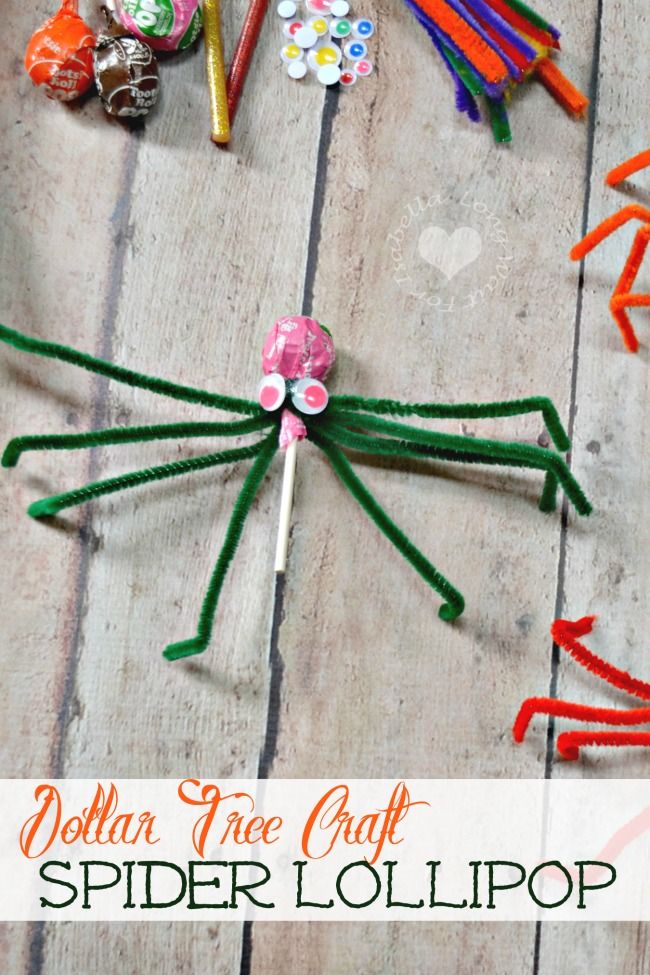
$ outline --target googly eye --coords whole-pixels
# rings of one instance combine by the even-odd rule
[[[329,396],[326,388],[320,381],[313,379],[303,379],[296,383],[292,391],[292,401],[295,407],[301,412],[308,415],[315,415],[324,411],[328,404]]]
[[[258,401],[264,410],[271,412],[279,408],[285,400],[286,392],[286,386],[284,378],[277,373],[273,373],[266,376],[262,379],[258,387],[257,394]]]
[[[366,58],[368,51],[367,45],[362,41],[358,40],[354,40],[347,43],[344,48],[344,54],[349,60],[356,61]]]
[[[333,18],[330,22],[329,30],[332,37],[340,39],[348,37],[352,31],[352,24],[350,20],[346,18]]]
[[[282,61],[287,64],[297,60],[301,60],[303,57],[303,50],[297,45],[293,43],[289,43],[282,48],[280,52],[280,56]]]
[[[373,22],[367,19],[358,19],[352,23],[351,27],[353,36],[358,39],[369,39],[374,33],[375,28]]]
[[[297,8],[294,0],[281,0],[277,7],[277,12],[280,17],[284,19],[288,19],[295,16]]]

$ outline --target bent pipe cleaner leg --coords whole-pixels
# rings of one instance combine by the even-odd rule
[[[551,513],[557,509],[557,494],[559,486],[559,481],[556,475],[551,471],[547,471],[545,475],[543,488],[539,503],[539,509],[545,513]]]
[[[434,459],[459,463],[482,464],[497,466],[513,466],[511,461],[499,459],[486,454],[472,453],[442,449],[432,446],[402,439],[398,440],[373,436],[352,431],[334,421],[324,421],[325,428],[338,444],[348,448],[373,454],[421,459]],[[544,487],[539,503],[539,509],[546,513],[556,510],[559,481],[553,472],[548,471],[545,476]],[[539,466],[518,460],[517,465],[534,469]]]
[[[615,167],[607,174],[605,181],[607,185],[614,187],[624,180],[643,169],[650,166],[650,150],[645,150]]]
[[[650,242],[650,223],[638,229],[622,272],[613,292],[610,302],[610,309],[622,335],[625,344],[629,351],[634,352],[638,351],[639,343],[626,308],[650,305],[650,295],[634,295],[630,293],[637,277]]]
[[[631,675],[590,651],[578,638],[591,632],[595,617],[588,616],[575,621],[557,619],[551,627],[551,634],[555,643],[562,648],[580,665],[591,673],[615,687],[643,700],[650,700],[650,684]]]
[[[650,747],[650,732],[594,731],[568,731],[560,734],[557,740],[557,749],[559,753],[565,760],[574,761],[580,758],[580,748],[585,746],[614,747]]]
[[[627,309],[650,306],[650,295],[623,293],[615,293],[610,300],[610,310],[622,336],[624,344],[629,351],[634,353],[638,351],[639,343]]]
[[[116,381],[174,399],[195,403],[242,414],[257,415],[262,412],[259,404],[252,401],[218,394],[139,373],[89,355],[67,346],[33,338],[0,325],[0,340],[18,350],[66,362]]]
[[[277,432],[273,430],[270,437],[253,445],[232,449],[132,472],[105,480],[92,483],[65,493],[48,497],[31,504],[28,509],[28,513],[31,517],[38,518],[54,515],[64,509],[85,503],[98,497],[154,481],[173,477],[219,465],[255,457],[261,452],[264,446],[272,438],[277,440]]]
[[[518,743],[523,742],[531,721],[537,715],[551,716],[586,722],[591,721],[602,724],[617,725],[635,725],[650,723],[650,707],[631,709],[620,709],[591,706],[545,697],[526,699],[521,706],[513,726],[513,738]]]
[[[120,444],[170,439],[183,439],[208,436],[238,436],[257,431],[273,425],[277,422],[268,414],[257,417],[251,417],[241,421],[209,422],[186,422],[166,424],[111,428],[75,434],[29,435],[16,437],[8,443],[2,456],[2,466],[6,468],[15,467],[23,453],[29,451],[60,450],[72,450],[114,444]]]
[[[558,479],[570,501],[581,515],[591,514],[592,507],[579,484],[575,479],[562,457],[543,448],[515,442],[507,443],[497,440],[476,438],[422,430],[367,414],[346,414],[341,412],[336,414],[337,419],[347,425],[353,425],[361,428],[443,448],[461,453],[486,454],[498,460],[510,461],[515,466],[530,467],[549,472]]]
[[[576,261],[581,260],[599,244],[630,220],[639,220],[644,224],[650,222],[650,209],[637,204],[632,204],[625,207],[599,224],[570,250],[570,259]]]
[[[277,435],[275,431],[263,441],[257,457],[246,478],[236,501],[222,546],[201,607],[196,634],[193,638],[168,645],[162,654],[166,659],[172,661],[204,652],[208,645],[211,637],[214,619],[223,582],[240,540],[245,522],[264,477],[278,448]]]
[[[450,622],[460,616],[464,609],[464,600],[461,594],[428,560],[405,534],[395,524],[356,474],[345,456],[332,440],[320,430],[310,430],[310,438],[327,456],[335,472],[342,482],[383,534],[387,537],[430,587],[434,589],[445,601],[438,611],[438,615],[442,620]]]
[[[390,399],[378,399],[347,395],[330,396],[330,413],[349,410],[372,413],[380,415],[409,416],[436,419],[474,419],[518,416],[537,412],[541,413],[548,432],[558,450],[565,453],[570,447],[570,441],[552,401],[547,397],[530,397],[508,401],[500,401],[478,404],[458,404],[426,403],[412,404]]]

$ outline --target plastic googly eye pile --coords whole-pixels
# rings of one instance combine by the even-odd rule
[[[319,83],[326,86],[338,84],[348,88],[353,86],[358,79],[368,77],[373,71],[373,63],[369,56],[368,41],[373,36],[375,29],[374,23],[366,18],[353,18],[348,0],[280,0],[276,10],[283,23],[285,42],[280,51],[280,57],[290,78],[300,80],[313,73]]]

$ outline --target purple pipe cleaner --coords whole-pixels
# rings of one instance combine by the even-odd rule
[[[446,46],[471,70],[479,77],[487,95],[499,99],[502,95],[507,83],[494,84],[486,80],[468,61],[464,53],[446,33],[440,29],[417,4],[414,0],[404,0],[407,6],[425,29],[434,43],[435,36]]]
[[[500,56],[508,68],[511,77],[518,81],[522,79],[523,75],[521,70],[508,56],[499,45],[485,30],[466,8],[463,4],[461,0],[446,0],[447,4],[475,30],[488,46]]]
[[[484,19],[508,41],[525,57],[533,62],[538,54],[521,36],[516,30],[483,0],[462,0],[465,6]]]
[[[432,32],[430,32],[431,39],[444,64],[454,81],[455,89],[455,102],[457,111],[463,114],[467,114],[472,122],[480,122],[480,113],[475,98],[465,85],[461,77],[453,65],[451,64],[446,55],[442,44],[439,38]],[[428,29],[425,24],[425,29]]]

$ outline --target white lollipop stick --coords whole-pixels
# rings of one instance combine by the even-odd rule
[[[297,456],[297,449],[298,439],[293,439],[285,452],[285,463],[283,477],[278,531],[275,560],[275,573],[285,573],[286,567],[293,498]]]

